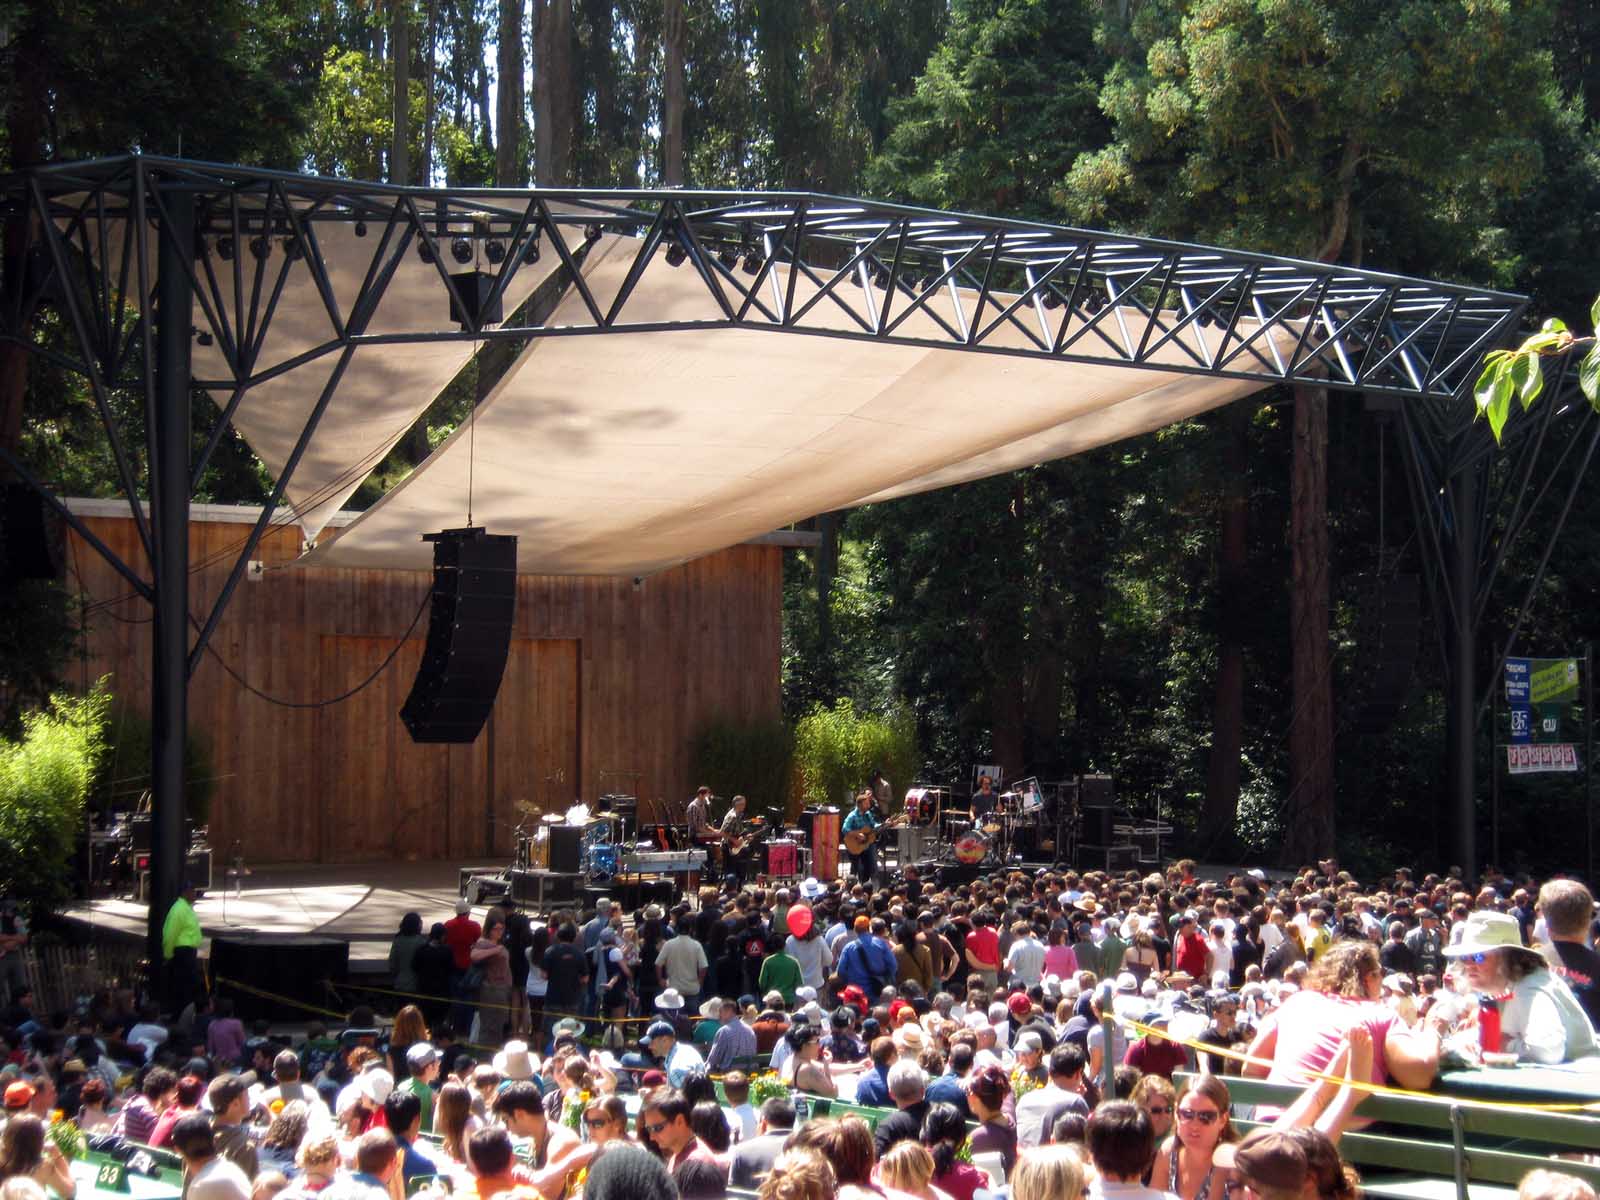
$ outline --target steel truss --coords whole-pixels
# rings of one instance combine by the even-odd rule
[[[751,193],[663,190],[405,188],[133,154],[0,176],[0,206],[9,236],[0,270],[0,340],[86,378],[153,576],[118,558],[9,452],[0,455],[156,609],[152,947],[159,947],[160,918],[178,889],[187,685],[358,348],[371,345],[725,328],[827,336],[1263,382],[1316,385],[1444,405],[1464,401],[1483,357],[1516,330],[1527,301],[1510,294],[1260,254],[801,192]],[[189,640],[187,530],[189,497],[251,388],[331,354],[336,362],[217,601]],[[696,273],[719,316],[690,322],[629,320],[629,302],[645,272],[680,268]],[[436,265],[440,284],[438,319],[421,328],[369,329],[405,254]],[[291,278],[303,270],[314,284],[327,336],[290,359],[263,365],[262,349]],[[517,273],[550,252],[560,258],[559,286],[582,299],[581,320],[554,325],[529,304],[502,323],[492,318]],[[333,224],[368,236],[372,254],[353,300],[338,302],[321,241]],[[603,305],[578,269],[587,247],[608,235],[637,240],[622,288]],[[144,516],[135,462],[113,416],[108,393],[126,386],[143,392],[152,521]],[[191,386],[227,395],[218,424],[197,456],[189,455]],[[57,308],[71,332],[73,352],[40,343],[32,320],[42,304]],[[193,341],[216,346],[225,374],[191,379]],[[451,262],[490,265],[486,282],[452,270]]]

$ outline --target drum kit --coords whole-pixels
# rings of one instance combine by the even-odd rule
[[[1038,778],[1027,777],[995,796],[994,807],[985,813],[947,807],[948,788],[916,787],[906,793],[906,817],[914,823],[936,825],[950,854],[962,865],[1005,864],[1025,847],[1038,851],[1045,840],[1040,833],[1049,824],[1043,790]]]

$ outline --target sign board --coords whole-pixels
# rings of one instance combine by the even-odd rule
[[[1577,772],[1578,761],[1574,744],[1567,743],[1517,743],[1505,747],[1508,772],[1513,775],[1555,772]]]
[[[1569,704],[1577,702],[1579,681],[1578,660],[1574,658],[1507,658],[1505,666],[1505,695],[1508,705]]]
[[[1512,743],[1525,743],[1530,741],[1533,721],[1531,706],[1524,704],[1518,704],[1510,707],[1509,711],[1510,719],[1510,739]]]
[[[107,1161],[100,1164],[96,1172],[94,1187],[100,1191],[125,1193],[130,1191],[128,1180],[128,1167],[119,1161]]]

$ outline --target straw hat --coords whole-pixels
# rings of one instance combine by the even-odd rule
[[[532,1078],[535,1072],[532,1060],[527,1043],[519,1040],[507,1041],[502,1050],[493,1057],[493,1066],[505,1078],[513,1080],[524,1080]]]
[[[1520,924],[1512,915],[1481,909],[1470,914],[1464,925],[1461,939],[1457,944],[1444,948],[1443,953],[1446,958],[1456,958],[1503,949],[1525,950],[1522,940]]]
[[[684,1000],[682,995],[677,989],[669,987],[661,992],[656,998],[655,1005],[658,1009],[669,1010],[681,1010],[684,1006]]]

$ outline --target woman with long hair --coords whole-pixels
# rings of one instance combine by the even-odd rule
[[[583,1131],[587,1140],[603,1146],[609,1143],[630,1141],[628,1133],[628,1115],[625,1100],[616,1094],[592,1098],[585,1104],[582,1114]]]
[[[285,1104],[280,1112],[275,1116],[262,1140],[258,1153],[261,1170],[277,1170],[291,1181],[298,1173],[297,1158],[298,1151],[307,1131],[310,1109],[304,1101],[295,1100]]]
[[[876,1171],[876,1177],[882,1185],[922,1200],[939,1200],[939,1195],[932,1184],[935,1166],[932,1154],[917,1141],[901,1140],[891,1145],[879,1160]]]
[[[406,1054],[411,1046],[418,1043],[431,1041],[431,1034],[421,1009],[416,1004],[407,1004],[397,1012],[389,1037],[388,1052],[390,1072],[396,1080],[403,1081],[410,1077]]]
[[[958,1155],[968,1139],[966,1118],[954,1105],[943,1102],[931,1104],[924,1117],[920,1137],[921,1144],[931,1153],[934,1165],[932,1185],[950,1196],[954,1200],[971,1200],[975,1191],[988,1188],[990,1183],[986,1174],[968,1162],[959,1160]]]
[[[0,1182],[20,1177],[29,1178],[40,1185],[52,1190],[62,1200],[72,1200],[76,1186],[65,1158],[55,1144],[47,1139],[45,1125],[39,1118],[31,1115],[19,1115],[11,1118],[0,1133]]]
[[[881,1200],[881,1193],[871,1178],[875,1160],[873,1134],[866,1121],[856,1116],[808,1121],[800,1126],[786,1144],[786,1152],[808,1150],[824,1159],[832,1168],[836,1179],[838,1200]]]
[[[1218,1076],[1203,1074],[1189,1077],[1178,1099],[1172,1135],[1159,1147],[1150,1179],[1150,1187],[1158,1191],[1175,1193],[1182,1200],[1223,1200],[1232,1172],[1213,1161],[1219,1144],[1236,1142],[1239,1136],[1231,1123],[1231,1098],[1226,1086]]]
[[[116,1120],[105,1109],[109,1098],[108,1088],[103,1078],[92,1076],[83,1083],[79,1096],[80,1109],[74,1120],[84,1134],[89,1135],[109,1131]]]
[[[1275,1012],[1265,1017],[1247,1053],[1252,1060],[1243,1068],[1243,1075],[1305,1086],[1312,1072],[1325,1072],[1348,1039],[1349,1030],[1359,1025],[1367,1028],[1377,1053],[1373,1054],[1371,1083],[1386,1085],[1393,1079],[1401,1088],[1427,1090],[1437,1072],[1441,1043],[1434,1023],[1426,1022],[1413,1032],[1400,1023],[1394,1010],[1380,1001],[1383,974],[1376,946],[1363,938],[1338,941],[1322,954],[1307,978],[1307,988],[1291,995]]]
[[[440,1137],[443,1152],[457,1163],[466,1163],[466,1138],[482,1124],[472,1111],[472,1095],[465,1085],[453,1080],[444,1084],[438,1094],[435,1110],[434,1132]]]
[[[758,1200],[836,1200],[840,1189],[834,1170],[826,1158],[811,1150],[788,1148],[781,1152],[773,1164],[772,1168],[762,1180],[758,1192]]]
[[[415,912],[407,912],[402,918],[397,932],[391,943],[388,959],[389,970],[395,991],[414,994],[420,991],[418,978],[414,966],[416,951],[428,942],[423,930],[421,915]]]
[[[1079,971],[1076,953],[1068,940],[1068,928],[1063,925],[1050,929],[1043,970],[1046,976],[1053,975],[1062,980],[1071,979]]]
[[[1164,1076],[1150,1074],[1141,1076],[1128,1098],[1145,1111],[1149,1117],[1158,1143],[1173,1131],[1176,1094],[1172,1081]]]
[[[543,966],[544,958],[552,943],[551,929],[546,923],[533,930],[529,947],[526,952],[528,971],[524,987],[527,1010],[528,1027],[533,1036],[531,1040],[536,1050],[544,1046],[543,1016],[548,988],[548,975]]]
[[[1132,935],[1131,942],[1124,954],[1121,966],[1121,970],[1132,974],[1137,982],[1142,986],[1144,982],[1160,969],[1160,960],[1154,945],[1154,941],[1148,929],[1141,925]]]
[[[1012,1090],[1009,1078],[1000,1066],[987,1066],[974,1071],[970,1077],[967,1096],[968,1105],[979,1125],[970,1138],[972,1155],[999,1152],[1008,1178],[1017,1161],[1017,1129],[1004,1111],[1005,1102]]]
[[[477,996],[477,1033],[468,1032],[467,1039],[498,1047],[505,1041],[506,1028],[510,1021],[510,989],[512,982],[508,950],[503,943],[506,931],[506,921],[503,912],[497,908],[491,908],[486,916],[479,940],[471,948],[469,956],[472,965],[483,972],[483,981]]]

